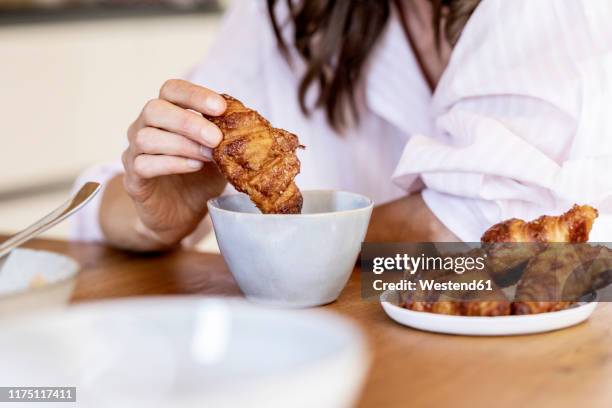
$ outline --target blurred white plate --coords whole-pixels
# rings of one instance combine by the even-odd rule
[[[381,303],[384,310],[391,319],[403,325],[421,330],[447,334],[477,336],[496,336],[529,334],[552,331],[573,326],[588,319],[597,306],[597,302],[582,302],[573,307],[565,310],[543,314],[488,317],[453,316],[408,310],[399,306],[400,292],[396,291],[386,291],[381,296]]]
[[[3,327],[0,339],[0,384],[76,386],[79,406],[98,407],[346,407],[354,403],[367,369],[368,361],[364,340],[361,333],[343,319],[327,313],[312,311],[287,311],[263,308],[240,300],[209,299],[193,297],[158,297],[101,302],[72,306],[62,312],[51,313]]]
[[[64,306],[69,302],[76,283],[76,278],[80,268],[79,264],[71,258],[52,252],[17,248],[13,251],[0,269],[0,318],[13,317],[22,313],[37,310],[46,310],[53,307]]]

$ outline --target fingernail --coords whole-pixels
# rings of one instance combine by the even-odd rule
[[[187,162],[188,167],[195,169],[199,169],[203,167],[203,163],[201,161],[190,159],[188,159]]]
[[[200,146],[200,155],[206,159],[210,161],[213,159],[212,154],[212,150],[209,148],[204,146]]]
[[[221,141],[223,137],[221,132],[219,128],[215,126],[204,127],[201,132],[201,136],[206,143],[206,145],[212,147],[216,147]]]
[[[218,114],[222,114],[225,109],[225,101],[219,96],[215,96],[213,97],[209,97],[206,101],[207,108],[212,112],[210,113]]]

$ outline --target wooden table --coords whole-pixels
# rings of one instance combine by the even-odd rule
[[[476,338],[431,334],[405,328],[388,319],[377,302],[362,301],[358,273],[354,273],[339,300],[323,309],[345,316],[359,325],[367,335],[373,356],[373,364],[359,403],[361,407],[547,407],[612,407],[612,304],[601,304],[588,322],[562,331],[537,335],[495,338]],[[73,301],[77,303],[96,299],[142,295],[187,294],[240,296],[240,292],[220,256],[187,251],[163,255],[138,255],[115,251],[99,245],[40,240],[27,245],[32,248],[52,250],[69,255],[81,262],[83,266]]]

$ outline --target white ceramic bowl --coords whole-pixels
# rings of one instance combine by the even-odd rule
[[[221,252],[229,268],[245,296],[254,301],[282,307],[309,307],[325,304],[336,300],[348,280],[353,269],[366,233],[373,205],[372,201],[366,197],[353,193],[332,191],[303,191],[304,203],[301,215],[262,215],[246,195],[240,194],[223,196],[209,201],[208,206]]]
[[[11,317],[26,312],[64,306],[69,302],[76,283],[76,277],[80,269],[79,263],[70,258],[56,253],[18,248],[11,253],[6,261],[0,268],[0,318]]]
[[[159,297],[99,302],[72,306],[65,311],[48,314],[3,327],[0,339],[0,384],[32,386],[77,386],[77,405],[85,407],[182,407],[345,407],[353,405],[367,371],[368,358],[362,334],[350,324],[333,314],[316,311],[270,309],[253,305],[245,301],[195,297]]]

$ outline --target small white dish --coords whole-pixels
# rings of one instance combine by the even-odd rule
[[[51,252],[17,248],[11,252],[0,270],[0,318],[13,317],[20,314],[37,310],[43,310],[53,307],[59,307],[67,305],[70,299],[76,283],[76,278],[80,268],[79,264],[71,258]]]
[[[448,334],[474,336],[503,336],[531,334],[552,331],[576,325],[588,319],[596,308],[598,302],[582,302],[570,308],[561,311],[529,315],[519,315],[492,317],[481,317],[453,316],[408,310],[399,306],[400,292],[396,291],[386,291],[381,296],[381,305],[389,317],[400,324],[420,330]]]
[[[0,384],[20,384],[30,386],[76,386],[79,406],[112,408],[123,407],[173,408],[204,407],[347,407],[354,404],[367,370],[369,360],[363,336],[353,325],[331,313],[316,311],[270,309],[239,300],[193,297],[154,297],[136,299],[107,301],[71,306],[66,311],[44,314],[32,319],[22,319],[3,326],[0,338]]]
[[[261,214],[245,194],[226,195],[209,201],[208,206],[220,250],[230,270],[247,299],[268,305],[280,307],[310,307],[326,304],[336,300],[349,279],[360,251],[368,226],[373,204],[369,198],[355,193],[333,191],[303,191],[303,205],[302,214]]]

